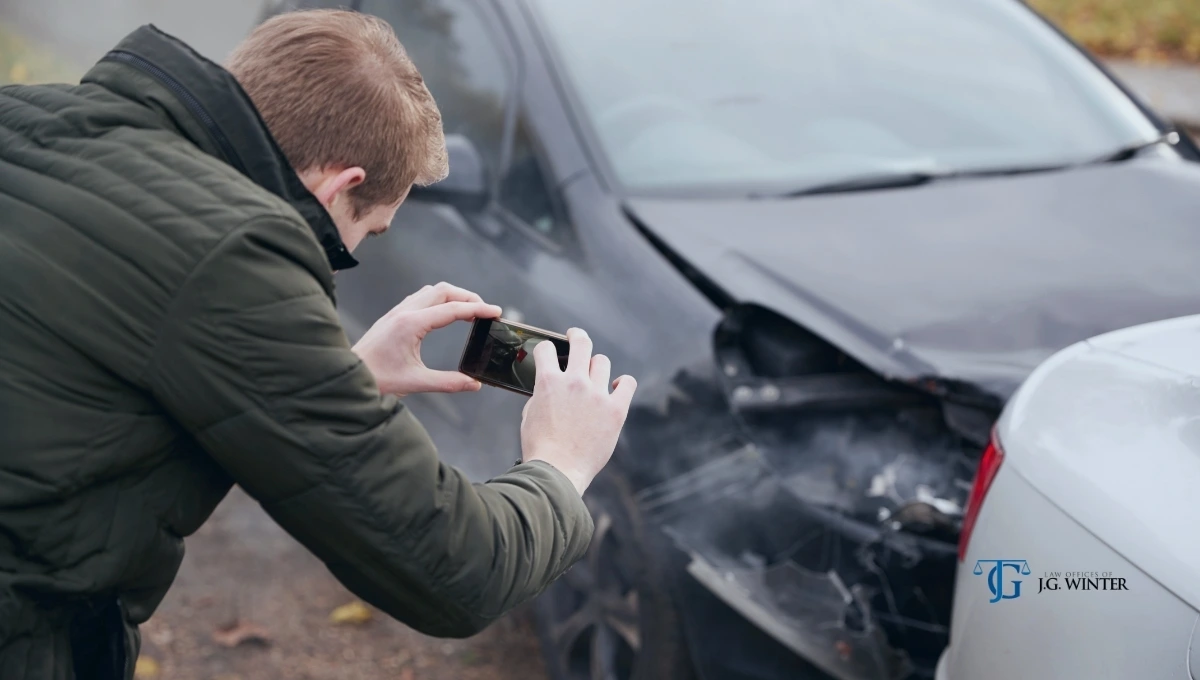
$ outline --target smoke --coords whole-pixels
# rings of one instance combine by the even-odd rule
[[[791,411],[749,419],[733,415],[711,368],[704,366],[679,374],[671,384],[644,401],[629,419],[622,468],[633,470],[635,475],[676,498],[736,495],[751,503],[760,477],[780,486],[806,504],[834,511],[875,527],[909,503],[925,503],[944,515],[956,516],[964,505],[977,456],[947,427],[940,406],[932,400],[915,406],[864,411]],[[710,515],[714,504],[699,503],[693,512]],[[753,452],[753,462],[746,462],[744,449]],[[715,527],[719,522],[699,523]]]
[[[920,668],[931,668],[944,644],[952,594],[955,537],[978,452],[948,428],[940,403],[931,399],[908,406],[862,411],[801,410],[743,418],[733,415],[711,370],[683,374],[631,419],[633,445],[644,478],[653,482],[638,497],[645,516],[693,559],[693,569],[710,569],[717,581],[734,583],[767,615],[802,640],[829,642],[819,632],[863,633],[852,646],[856,659],[902,668],[911,660]],[[825,652],[805,646],[808,659],[819,658]],[[894,651],[893,661],[881,661]]]
[[[932,408],[929,413],[833,414],[816,415],[779,426],[761,428],[751,436],[760,441],[788,487],[806,501],[820,506],[833,508],[867,522],[885,520],[911,501],[929,503],[943,513],[955,514],[960,511],[966,495],[964,480],[970,480],[971,460],[956,437],[934,420],[941,416]]]

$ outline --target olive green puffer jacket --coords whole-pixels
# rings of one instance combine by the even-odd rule
[[[149,618],[173,581],[183,555],[183,538],[196,530],[236,482],[359,596],[421,631],[438,636],[467,636],[540,591],[582,555],[592,534],[591,518],[569,480],[545,463],[521,464],[486,484],[472,485],[456,470],[441,464],[425,431],[397,399],[381,396],[370,372],[351,350],[334,309],[333,271],[355,265],[326,212],[302,186],[243,91],[227,72],[152,27],[142,27],[106,56],[77,86],[16,86],[0,89],[0,679],[130,678],[139,643],[135,627]]]

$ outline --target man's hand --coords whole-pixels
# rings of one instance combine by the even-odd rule
[[[457,371],[436,371],[424,366],[420,352],[421,342],[430,331],[442,328],[456,321],[468,321],[478,318],[498,318],[501,314],[501,307],[484,303],[479,295],[443,282],[433,286],[426,286],[403,300],[374,324],[352,349],[373,373],[382,393],[400,396],[422,392],[458,392],[479,390],[481,383]]]
[[[571,345],[566,370],[560,368],[553,342],[543,341],[534,348],[536,375],[534,393],[524,408],[521,430],[523,461],[543,460],[567,475],[581,495],[608,462],[615,448],[636,388],[636,381],[627,374],[612,382],[613,391],[609,393],[611,364],[605,355],[592,355],[592,341],[583,330],[572,328],[566,333]]]

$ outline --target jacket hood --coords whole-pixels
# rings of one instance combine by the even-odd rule
[[[153,109],[168,120],[180,133],[206,152],[231,165],[261,187],[288,202],[310,226],[324,249],[333,269],[342,271],[358,264],[346,247],[330,215],[300,180],[249,97],[231,73],[199,54],[185,43],[151,25],[144,25],[128,35],[83,78],[82,82],[98,84],[119,95]]]
[[[1118,164],[1015,177],[950,180],[922,187],[777,200],[629,199],[627,207],[643,226],[737,301],[757,303],[778,310],[886,377],[909,380],[932,378],[962,381],[1006,399],[1036,365],[1059,349],[1098,334],[1136,324],[1200,312],[1200,228],[1200,164],[1147,157]]]

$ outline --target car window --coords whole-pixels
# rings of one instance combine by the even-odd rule
[[[423,77],[442,113],[444,132],[462,134],[473,141],[493,177],[499,169],[504,129],[506,99],[512,88],[512,76],[505,56],[475,3],[468,0],[423,0],[419,2],[403,2],[395,0],[362,0],[360,10],[388,21]]]
[[[557,241],[566,236],[559,219],[551,194],[550,187],[544,175],[530,135],[523,121],[518,120],[514,135],[509,167],[500,182],[499,199],[501,206],[539,234]]]
[[[561,233],[549,188],[527,129],[522,121],[517,121],[507,168],[501,168],[506,102],[514,86],[511,72],[494,36],[471,0],[426,0],[422,2],[398,2],[394,0],[363,0],[360,10],[388,21],[424,78],[442,113],[445,133],[462,133],[474,142],[493,176],[500,174],[498,201],[501,206],[542,236],[558,239]]]
[[[997,0],[704,0],[701,12],[693,0],[533,0],[551,43],[595,137],[622,185],[629,191],[682,188],[749,187],[750,193],[801,188],[853,177],[905,172],[972,171],[1038,167],[1088,159],[1158,134],[1153,124],[1103,73],[1020,2]]]

